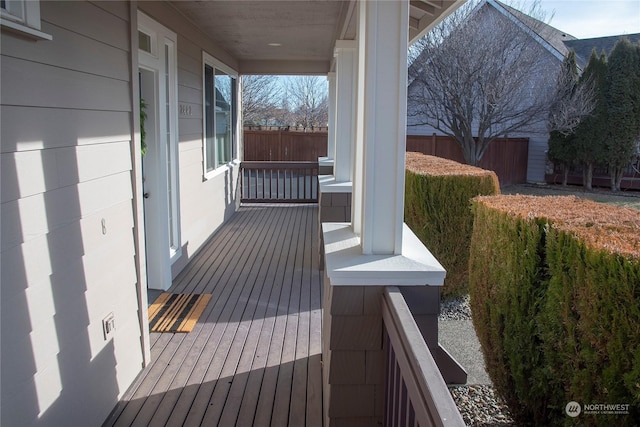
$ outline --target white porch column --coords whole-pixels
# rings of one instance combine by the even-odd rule
[[[359,1],[359,25],[358,46],[360,58],[358,74],[361,88],[358,92],[358,132],[353,187],[353,231],[361,237],[362,254],[402,254],[402,246],[406,129],[407,63],[409,0],[395,1]]]
[[[334,159],[335,148],[336,118],[336,72],[329,72],[327,76],[328,84],[328,142],[327,159]]]
[[[357,72],[358,68],[357,57],[357,42],[350,40],[338,40],[335,45],[334,54],[336,61],[336,109],[339,113],[336,117],[336,142],[334,168],[334,174],[336,182],[346,182],[352,180],[353,159],[354,155],[356,131]]]

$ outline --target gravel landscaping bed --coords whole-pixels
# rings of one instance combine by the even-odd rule
[[[469,426],[516,426],[511,417],[507,406],[494,393],[493,387],[489,385],[469,385],[467,386],[456,386],[449,389],[466,425]]]
[[[446,301],[441,301],[440,308],[439,320],[471,320],[470,298],[468,294],[464,296],[445,300]]]
[[[512,419],[507,406],[494,393],[493,385],[488,384],[451,386],[449,390],[467,426],[481,427],[497,426],[501,427],[508,426],[516,426]],[[450,299],[441,302],[439,321],[466,321],[471,320],[471,312],[468,295],[462,297]]]

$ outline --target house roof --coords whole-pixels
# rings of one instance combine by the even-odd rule
[[[491,4],[499,10],[501,9],[510,15],[525,26],[539,37],[541,42],[559,59],[564,59],[571,49],[575,51],[577,64],[582,70],[586,65],[594,47],[598,54],[603,50],[608,54],[613,48],[616,42],[622,37],[627,37],[634,43],[640,41],[640,33],[634,34],[602,37],[585,39],[579,39],[567,33],[515,9],[496,0],[487,0],[487,4]]]
[[[356,0],[309,0],[287,1],[257,0],[235,1],[224,0],[216,1],[191,1],[169,0],[177,12],[187,18],[200,31],[219,43],[229,55],[237,61],[240,74],[325,74],[331,70],[333,59],[333,50],[336,40],[355,40],[358,9]],[[439,21],[461,5],[466,0],[419,0],[410,2],[409,33],[410,43],[417,39]]]
[[[631,42],[635,43],[640,42],[640,33],[635,34],[621,35],[584,39],[569,40],[564,42],[568,49],[573,49],[576,54],[576,60],[580,68],[584,68],[587,64],[592,51],[595,48],[598,55],[604,50],[608,56],[615,44],[620,38],[625,37],[629,38]]]
[[[487,3],[491,4],[499,10],[510,15],[522,24],[529,30],[539,37],[547,49],[559,59],[563,58],[570,52],[564,42],[566,41],[577,40],[577,38],[546,23],[530,16],[496,0],[489,0]]]

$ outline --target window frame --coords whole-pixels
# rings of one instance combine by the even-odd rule
[[[35,40],[52,40],[52,36],[41,31],[40,4],[40,0],[4,0],[5,6],[0,8],[0,27]]]
[[[202,97],[203,125],[202,129],[203,135],[202,140],[203,146],[202,150],[203,156],[203,171],[204,179],[208,180],[226,170],[239,162],[238,144],[239,138],[240,92],[240,81],[238,72],[207,53],[203,51],[202,76]],[[231,158],[227,161],[221,163],[218,158],[218,151],[217,142],[215,139],[215,117],[211,128],[214,129],[214,139],[212,147],[207,147],[207,107],[206,103],[207,99],[207,76],[206,69],[207,65],[213,69],[213,80],[214,98],[215,96],[215,87],[216,71],[219,71],[227,75],[235,81],[234,92],[231,102],[232,127],[231,138]],[[208,164],[209,152],[212,148],[213,152],[213,164]]]

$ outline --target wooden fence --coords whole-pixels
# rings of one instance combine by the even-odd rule
[[[298,132],[282,130],[276,131],[267,131],[245,130],[243,140],[245,161],[317,161],[319,157],[327,156],[327,132]],[[528,153],[528,138],[509,138],[495,140],[485,154],[480,163],[480,167],[495,171],[502,185],[526,183]],[[407,151],[415,151],[450,159],[464,163],[462,151],[458,144],[448,136],[421,136],[407,135]]]
[[[622,190],[640,190],[640,154],[632,161],[624,172],[621,187]],[[610,188],[611,182],[608,166],[597,165],[593,171],[592,183],[593,187],[597,187]],[[571,185],[583,185],[583,166],[577,166],[570,169],[567,182]],[[563,167],[560,165],[554,165],[553,172],[545,175],[546,182],[552,184],[561,184],[563,179]]]
[[[328,138],[326,132],[299,132],[282,130],[276,131],[265,131],[245,130],[243,134],[244,156],[243,161],[318,161],[318,158],[327,155],[327,144]]]
[[[499,138],[490,145],[480,162],[479,166],[484,169],[492,170],[497,174],[501,186],[526,183],[528,158],[528,138]],[[407,151],[419,152],[453,160],[461,163],[465,163],[461,147],[451,137],[435,135],[423,136],[407,135]]]

